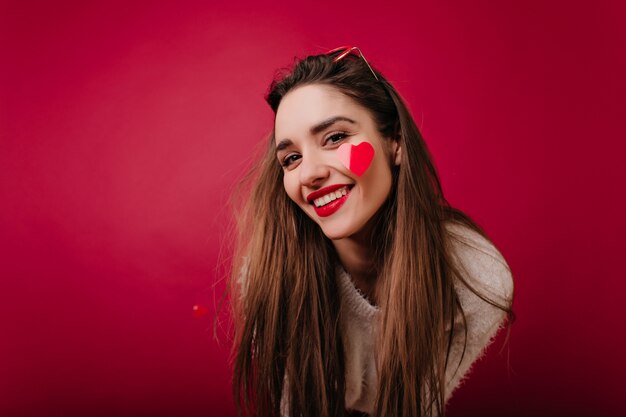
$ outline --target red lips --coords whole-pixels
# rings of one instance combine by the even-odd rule
[[[323,188],[319,190],[315,191],[311,193],[306,197],[310,204],[314,201],[313,200],[317,199],[329,193],[341,188],[345,186],[351,187],[353,185],[351,184],[335,184]]]

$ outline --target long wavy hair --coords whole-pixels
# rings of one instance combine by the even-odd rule
[[[404,101],[379,71],[370,69],[360,57],[351,54],[337,62],[332,62],[333,55],[314,55],[296,61],[293,67],[277,74],[265,98],[275,114],[283,97],[296,87],[312,84],[331,86],[370,111],[383,138],[399,140],[402,151],[400,165],[392,167],[392,188],[388,198],[376,215],[371,236],[378,279],[374,291],[382,313],[378,334],[376,360],[379,380],[373,416],[386,417],[445,415],[445,372],[448,362],[457,316],[466,320],[452,279],[458,279],[485,301],[507,312],[509,329],[514,317],[510,304],[502,305],[478,293],[456,268],[444,222],[452,221],[469,227],[488,239],[483,230],[463,212],[450,206],[444,197],[436,169],[425,143]],[[235,216],[238,232],[233,258],[229,289],[234,321],[233,370],[233,393],[239,415],[280,416],[284,389],[289,399],[287,409],[290,416],[331,417],[346,415],[344,349],[340,327],[341,305],[335,267],[339,261],[333,245],[317,225],[287,195],[282,182],[283,171],[275,156],[275,138],[272,130],[263,155],[244,177],[234,195],[240,197]]]

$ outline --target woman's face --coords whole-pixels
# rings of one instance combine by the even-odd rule
[[[381,207],[390,193],[392,182],[390,163],[400,164],[400,150],[397,142],[382,138],[369,111],[338,90],[328,85],[313,84],[296,88],[284,96],[276,112],[275,125],[275,136],[278,161],[283,167],[285,189],[289,197],[312,219],[318,223],[327,237],[334,240],[349,237],[359,232]],[[345,148],[343,160],[337,150],[343,143],[356,145],[367,141],[373,148],[374,154],[368,168],[359,176],[344,165],[346,158]]]

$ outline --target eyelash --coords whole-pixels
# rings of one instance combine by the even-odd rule
[[[329,141],[329,140],[338,136],[341,136],[341,140],[342,139],[348,136],[347,133],[343,132],[338,132],[329,136],[325,141],[325,143]],[[339,142],[333,142],[333,144],[337,143]]]
[[[336,132],[329,136],[325,139],[324,144],[328,143],[331,139],[338,137],[340,137],[340,140],[336,141],[331,141],[333,145],[338,143],[346,137],[349,135],[345,132]],[[288,167],[294,161],[290,161],[291,158],[298,155],[292,154],[291,154],[281,161],[280,165],[284,168]]]

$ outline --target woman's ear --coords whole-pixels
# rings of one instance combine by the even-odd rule
[[[397,166],[401,165],[400,164],[401,158],[401,151],[400,138],[394,140],[392,140],[391,145],[392,152],[391,155],[393,163]]]

